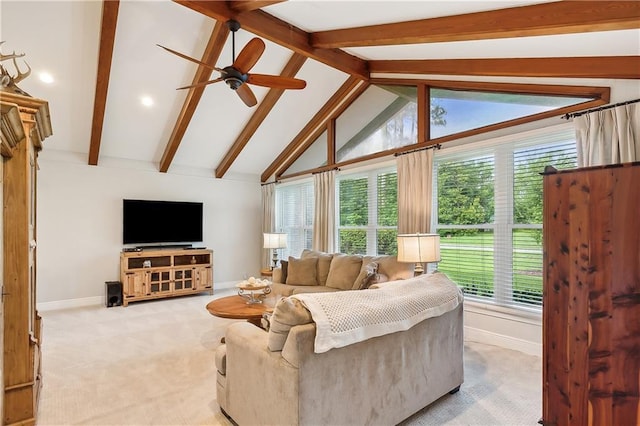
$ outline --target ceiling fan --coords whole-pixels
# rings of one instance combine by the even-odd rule
[[[251,69],[257,62],[265,50],[264,41],[257,37],[250,40],[235,58],[235,34],[240,28],[240,23],[234,20],[228,20],[227,25],[232,34],[232,65],[222,68],[215,67],[171,49],[158,44],[158,46],[175,55],[219,72],[220,77],[204,82],[178,88],[177,90],[203,86],[221,81],[225,82],[231,89],[235,91],[246,105],[250,107],[257,105],[256,97],[248,84],[279,89],[302,89],[306,87],[306,81],[299,79],[275,75],[257,74],[249,74]]]

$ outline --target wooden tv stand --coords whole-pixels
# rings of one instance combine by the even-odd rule
[[[206,249],[153,249],[134,252],[122,252],[120,256],[120,275],[123,286],[123,306],[127,306],[129,302],[186,295],[204,292],[213,293],[213,251]]]

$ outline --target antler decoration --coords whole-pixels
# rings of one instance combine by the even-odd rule
[[[15,51],[13,53],[5,55],[0,52],[0,62],[7,60],[11,59],[17,72],[17,75],[11,75],[5,67],[0,63],[0,90],[7,91],[29,96],[29,95],[17,86],[18,83],[28,77],[31,72],[30,66],[24,61],[28,69],[26,72],[22,72],[18,66],[16,59],[26,56],[24,53],[16,55]],[[5,44],[3,40],[0,45]]]

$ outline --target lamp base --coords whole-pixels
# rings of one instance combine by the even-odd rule
[[[278,258],[278,256],[276,250],[274,250],[272,259],[273,265],[271,266],[271,270],[277,268]]]
[[[422,263],[417,263],[415,264],[414,273],[414,277],[417,276],[424,274],[424,267]]]

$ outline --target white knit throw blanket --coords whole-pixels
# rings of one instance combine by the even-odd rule
[[[342,347],[374,337],[405,330],[427,318],[439,316],[456,308],[463,300],[462,290],[443,273],[432,273],[408,279],[378,284],[367,290],[339,291],[340,292],[298,294],[291,296],[301,301],[309,311],[316,325],[314,353],[322,353],[334,348]]]

